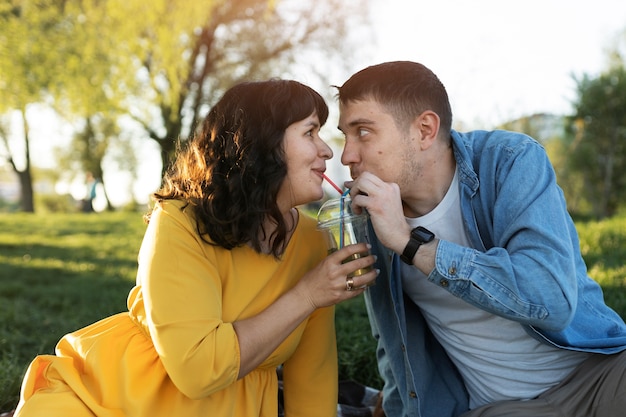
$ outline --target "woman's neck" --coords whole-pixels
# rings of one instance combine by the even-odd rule
[[[273,241],[274,241],[277,224],[275,220],[270,218],[267,218],[264,223],[264,234],[260,232],[259,240],[261,247],[261,252],[265,254],[270,254],[272,251]],[[296,228],[299,217],[299,213],[296,208],[292,208],[283,214],[283,220],[285,225],[286,231],[285,239],[283,243],[283,247],[281,249],[281,254],[285,250]]]

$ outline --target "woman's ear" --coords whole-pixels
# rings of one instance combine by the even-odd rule
[[[413,137],[419,137],[420,149],[428,149],[435,141],[438,135],[440,124],[440,118],[436,113],[430,110],[426,110],[414,119],[413,123],[411,124],[411,128]]]

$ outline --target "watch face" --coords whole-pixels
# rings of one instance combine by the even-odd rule
[[[413,229],[411,233],[412,237],[422,243],[427,243],[433,240],[434,238],[434,234],[426,228],[420,226],[414,229]]]

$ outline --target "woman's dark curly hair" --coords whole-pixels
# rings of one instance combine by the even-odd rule
[[[287,174],[287,162],[284,155],[283,140],[287,127],[314,114],[318,116],[321,126],[327,121],[328,108],[323,98],[311,88],[296,81],[273,79],[266,81],[241,83],[228,90],[207,115],[200,129],[179,151],[174,163],[165,175],[162,188],[153,195],[157,201],[176,199],[184,201],[194,210],[199,234],[206,242],[229,249],[249,243],[257,252],[261,252],[261,243],[267,232],[263,223],[268,220],[277,226],[270,237],[271,253],[278,258],[283,252],[288,229],[276,201],[278,191]]]

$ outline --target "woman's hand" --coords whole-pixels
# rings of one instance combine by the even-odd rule
[[[345,260],[362,253],[369,253],[369,247],[364,243],[347,246],[331,254],[310,271],[306,273],[296,285],[259,314],[233,323],[239,341],[240,357],[240,379],[254,369],[273,352],[282,341],[301,323],[318,308],[330,306],[359,295],[365,290],[366,286],[371,285],[378,274],[372,267],[376,257],[370,255],[346,262]],[[362,274],[359,269],[371,269]]]
[[[346,246],[332,253],[328,256],[313,269],[304,275],[294,289],[311,304],[312,309],[330,306],[359,295],[364,291],[366,287],[373,284],[378,274],[377,270],[372,267],[375,261],[375,256],[369,254],[369,247],[365,242]],[[362,257],[363,254],[369,255]]]

